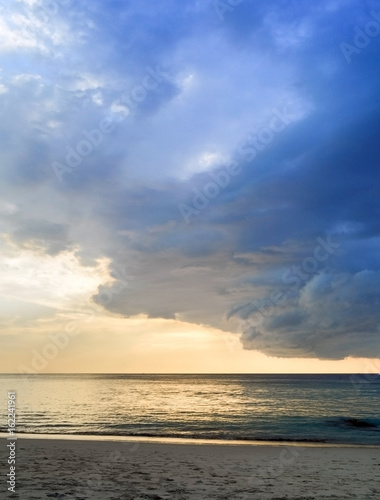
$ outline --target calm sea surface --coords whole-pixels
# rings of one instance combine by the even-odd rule
[[[14,389],[17,394],[17,433],[24,433],[175,437],[213,439],[288,441],[302,441],[380,445],[380,376],[374,375],[32,375],[27,382],[22,376],[0,375],[0,432],[7,432],[6,416],[7,392]]]

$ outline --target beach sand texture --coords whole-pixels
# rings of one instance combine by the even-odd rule
[[[296,500],[349,499],[380,500],[380,448],[344,447],[304,447],[281,445],[270,446],[189,444],[177,444],[142,442],[119,442],[105,441],[19,439],[17,445],[17,495],[10,495],[21,499],[34,500],[46,499],[81,500],[89,499],[100,500],[211,500],[291,499]],[[7,455],[6,440],[1,438],[1,460],[5,465]],[[5,479],[1,489],[6,490]]]

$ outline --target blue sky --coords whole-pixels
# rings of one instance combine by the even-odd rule
[[[1,236],[3,277],[0,340],[12,355],[10,368],[30,359],[30,350],[47,342],[51,332],[90,308],[104,319],[103,335],[113,335],[116,319],[122,336],[132,338],[127,322],[144,317],[146,330],[165,324],[190,325],[198,331],[209,329],[239,340],[239,350],[260,352],[273,360],[284,358],[333,360],[380,357],[380,205],[379,141],[380,121],[378,54],[380,47],[380,2],[376,1],[206,1],[57,1],[19,0],[1,7],[1,69],[0,76],[1,124]],[[64,354],[67,365],[86,343],[94,348],[104,342],[89,328],[82,346],[80,339]],[[116,350],[120,337],[113,339]]]

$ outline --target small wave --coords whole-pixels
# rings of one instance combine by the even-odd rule
[[[379,424],[369,419],[363,419],[352,417],[343,417],[329,422],[330,424],[341,427],[361,429],[375,429],[380,428]]]
[[[362,419],[354,418],[345,418],[347,419],[343,419],[344,423],[349,426],[357,428],[377,428],[378,426],[370,421]]]
[[[219,441],[239,441],[243,442],[248,441],[281,443],[283,442],[306,443],[329,443],[330,441],[326,439],[312,438],[306,437],[293,439],[289,437],[277,436],[271,437],[267,436],[245,435],[238,435],[222,433],[214,433],[166,432],[159,432],[155,433],[151,432],[123,432],[95,431],[97,430],[85,431],[71,430],[70,432],[66,432],[61,429],[56,429],[56,433],[52,430],[28,429],[24,429],[17,432],[18,435],[29,434],[40,435],[58,435],[91,436],[143,438],[171,438]]]

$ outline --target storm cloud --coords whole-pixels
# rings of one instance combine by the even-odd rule
[[[220,15],[215,2],[183,1],[49,2],[54,8],[38,2],[22,0],[2,8],[0,99],[4,115],[0,125],[1,147],[2,242],[7,253],[24,247],[53,256],[72,250],[85,268],[103,257],[109,259],[109,281],[99,283],[94,302],[123,317],[144,313],[153,318],[174,318],[237,333],[245,349],[256,349],[272,356],[331,359],[380,356],[380,171],[379,36],[365,31],[369,22],[380,24],[380,2],[325,0],[317,3],[280,1],[242,2]],[[348,61],[346,44],[354,48]],[[114,292],[121,275],[124,285]]]

